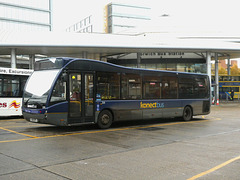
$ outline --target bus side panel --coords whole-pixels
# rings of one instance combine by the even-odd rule
[[[163,115],[163,110],[158,108],[154,109],[145,109],[141,110],[143,111],[143,119],[159,118],[161,118]]]
[[[105,101],[99,102],[100,111],[102,111],[104,109],[110,109],[113,113],[114,117],[114,121],[123,120],[133,120],[142,119],[142,110],[138,107],[140,107],[140,101],[135,101],[127,100],[123,101],[119,100],[115,101],[111,100],[112,101]]]
[[[59,125],[60,126],[64,126],[68,125],[68,102],[66,101],[64,102],[55,104],[51,106],[47,109],[47,114],[46,112],[47,118],[47,122],[51,124]]]
[[[121,121],[126,120],[141,120],[143,118],[142,115],[142,110],[138,109],[123,109],[115,111],[116,116],[114,117],[116,117],[116,121],[121,120]]]
[[[191,106],[193,110],[193,116],[200,115],[205,115],[210,113],[210,101],[206,99],[202,99],[196,100],[197,99],[193,100],[180,100],[182,101],[182,105],[183,109],[187,106]]]
[[[10,97],[6,98],[0,98],[0,116],[5,116],[3,117],[12,116],[22,116],[22,110],[21,112],[22,104],[22,98],[13,98]]]
[[[159,118],[163,117],[163,113],[164,103],[162,100],[155,99],[153,100],[142,100],[140,103],[140,109],[142,109],[143,115],[143,119],[146,119]]]
[[[183,112],[183,108],[182,105],[181,100],[173,100],[169,99],[167,100],[163,100],[164,106],[163,113],[163,117],[166,118],[174,117],[178,117],[182,116]]]
[[[122,120],[137,120],[146,119],[157,118],[161,118],[162,116],[164,105],[163,101],[155,100],[125,100],[121,101],[120,100],[116,101],[104,101],[100,103],[100,111],[104,109],[110,109],[114,114],[114,119],[115,121]]]

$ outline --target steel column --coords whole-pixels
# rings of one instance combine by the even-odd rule
[[[35,57],[35,55],[29,55],[29,69],[34,69]]]
[[[137,68],[140,68],[141,66],[141,53],[137,53]]]
[[[227,64],[227,74],[230,75],[230,68],[231,66],[230,61],[230,57],[228,57]]]
[[[11,51],[11,68],[16,68],[16,49],[12,48]]]
[[[206,58],[207,72],[208,77],[209,75],[210,83],[211,81],[211,54],[212,53],[208,52],[206,54]]]
[[[87,59],[88,57],[88,53],[85,51],[83,51],[82,54],[82,58]]]
[[[215,99],[216,105],[219,105],[219,80],[218,65],[218,53],[215,53],[215,80],[216,84],[215,95]]]
[[[210,99],[212,102],[212,93],[211,86],[212,88],[211,77],[211,53],[210,52],[206,52],[206,58],[207,72],[208,77],[209,75],[210,87],[209,86],[210,90],[209,89],[210,93]],[[212,103],[211,101],[210,103]]]
[[[50,31],[53,31],[53,27],[51,26],[53,26],[53,22],[52,11],[52,0],[49,0],[49,21],[50,27]]]

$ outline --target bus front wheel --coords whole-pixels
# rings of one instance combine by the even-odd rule
[[[99,114],[97,123],[98,127],[102,129],[106,129],[110,127],[112,123],[113,119],[113,117],[112,113],[108,110],[104,110]]]
[[[191,120],[193,115],[192,108],[190,106],[186,106],[184,109],[183,114],[183,120],[186,121],[190,121]]]

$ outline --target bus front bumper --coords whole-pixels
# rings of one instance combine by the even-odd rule
[[[41,114],[33,113],[23,112],[23,115],[24,119],[25,119],[30,122],[37,123],[49,124],[47,122],[46,114],[45,116],[45,114]]]

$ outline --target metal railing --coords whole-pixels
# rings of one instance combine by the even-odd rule
[[[235,94],[234,97],[236,97],[237,94],[237,98],[234,98],[232,100],[230,93],[226,92],[225,91],[226,96],[226,100],[224,101],[229,102],[240,102],[240,93]]]

